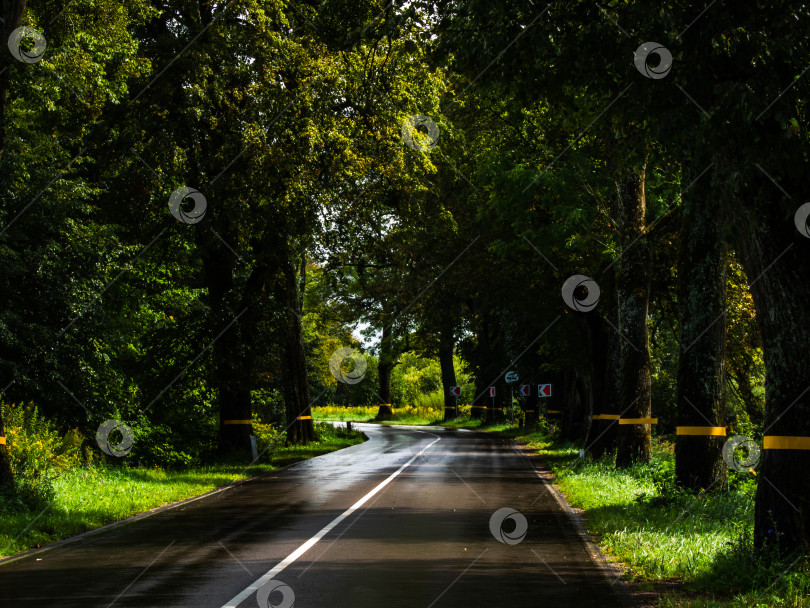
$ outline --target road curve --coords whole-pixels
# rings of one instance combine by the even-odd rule
[[[573,606],[606,608],[628,605],[628,599],[595,562],[577,529],[537,474],[529,459],[506,441],[487,434],[441,428],[358,425],[369,437],[368,442],[297,464],[214,495],[5,564],[0,561],[0,607],[58,606],[62,608],[186,607],[190,608],[257,607],[257,590],[267,598],[262,608],[311,608],[408,608]],[[498,526],[495,513],[509,516]]]

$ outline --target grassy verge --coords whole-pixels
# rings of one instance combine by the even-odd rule
[[[544,433],[522,434],[517,428],[506,432],[540,454],[555,475],[557,484],[572,506],[583,509],[587,531],[596,536],[607,558],[620,562],[629,580],[641,588],[653,588],[661,594],[660,608],[671,608],[684,606],[728,608],[755,607],[810,607],[810,559],[772,554],[756,554],[752,544],[755,477],[730,471],[729,485],[721,489],[699,495],[680,491],[674,484],[674,457],[672,443],[665,441],[655,441],[652,463],[618,471],[608,460],[598,461],[579,457],[579,447],[556,444]]]
[[[413,425],[424,426],[439,425],[457,428],[465,428],[474,429],[482,426],[482,420],[470,417],[471,405],[459,405],[459,418],[448,422],[443,422],[444,413],[442,409],[427,407],[406,406],[393,408],[393,420],[380,422],[382,424]],[[329,421],[375,422],[375,418],[378,412],[378,406],[355,406],[351,407],[337,406],[312,407],[312,415],[315,420]],[[487,430],[502,430],[507,428],[511,425],[505,424],[487,426]]]
[[[55,482],[56,498],[52,505],[45,505],[39,510],[31,511],[0,502],[0,556],[7,556],[52,542],[184,499],[199,495],[242,479],[269,472],[278,467],[354,445],[363,441],[362,433],[350,432],[324,425],[318,429],[319,440],[306,446],[278,447],[268,460],[246,468],[243,464],[223,463],[175,471],[103,465],[79,468],[63,472]]]
[[[351,407],[337,406],[312,407],[312,415],[315,420],[324,420],[362,422],[373,422],[379,410],[379,406],[355,406]],[[443,411],[428,407],[403,406],[393,408],[393,420],[384,422],[390,424],[427,425],[439,423],[443,416]]]

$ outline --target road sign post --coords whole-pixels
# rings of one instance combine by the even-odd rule
[[[519,397],[529,397],[531,393],[531,385],[529,384],[522,384],[519,388]]]
[[[492,405],[491,410],[492,414],[490,418],[490,422],[494,422],[495,416],[495,404],[496,388],[494,387],[490,387],[489,392],[490,390],[490,396],[492,400]]]
[[[510,418],[510,425],[512,422],[512,411],[514,399],[513,389],[513,385],[510,385],[510,400],[509,404]]]
[[[518,381],[519,377],[516,371],[510,371],[505,374],[504,380],[510,385],[510,399],[509,403],[510,421],[510,425],[513,421],[512,416],[512,411],[514,399],[514,384]]]
[[[552,386],[551,382],[546,384],[538,384],[538,398],[548,398],[552,397]],[[546,415],[553,413],[557,413],[549,411],[547,406],[546,411]],[[539,413],[539,403],[538,401],[538,415]]]

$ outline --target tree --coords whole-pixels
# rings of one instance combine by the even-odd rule
[[[100,357],[108,335],[75,336],[75,323],[104,284],[108,268],[117,262],[114,251],[119,244],[114,227],[96,205],[105,179],[98,165],[105,159],[89,136],[97,119],[125,96],[129,80],[147,68],[139,58],[130,28],[143,21],[149,11],[146,3],[139,0],[125,5],[100,0],[66,7],[39,2],[3,2],[0,8],[0,27],[4,49],[0,63],[0,244],[2,298],[0,302],[0,364],[6,401],[36,400],[40,410],[65,422],[86,422],[85,412],[71,400],[66,406],[63,386],[76,378],[89,386],[88,374],[79,373],[89,361]],[[9,51],[7,42],[28,52],[29,61],[19,61]],[[10,33],[21,25],[37,33],[9,40]]]
[[[622,251],[617,285],[619,317],[618,331],[623,336],[622,353],[621,389],[619,403],[620,415],[624,418],[642,420],[651,417],[651,387],[649,341],[647,318],[649,309],[650,271],[650,245],[645,237],[647,205],[645,193],[646,163],[640,168],[626,169],[617,176],[617,194]],[[633,422],[619,426],[616,462],[617,467],[627,467],[636,462],[648,462],[651,456],[651,436],[649,423]]]
[[[676,475],[679,485],[697,491],[712,488],[725,480],[725,464],[721,453],[725,437],[716,433],[716,428],[725,426],[725,327],[727,246],[717,218],[721,210],[719,196],[714,196],[705,182],[698,182],[686,193],[681,211],[680,248],[678,263],[678,295],[680,332],[677,407],[679,427],[688,427],[678,432],[676,439]],[[687,181],[695,179],[693,174]]]
[[[25,0],[4,0],[0,6],[0,41],[8,41],[12,31],[19,27],[25,7]],[[3,58],[0,62],[0,103],[0,161],[2,161],[6,138],[6,124],[8,92],[10,84],[10,65],[12,60],[10,55],[4,53]],[[0,435],[4,444],[0,448],[0,487],[13,484],[13,474],[6,444],[6,434],[3,419],[2,411],[0,411]]]

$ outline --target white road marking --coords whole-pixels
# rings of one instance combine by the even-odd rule
[[[221,608],[235,608],[254,593],[267,582],[273,579],[288,566],[293,563],[341,522],[364,504],[386,486],[426,450],[441,439],[438,437],[426,446],[387,478],[326,526],[287,557],[224,605]]]

